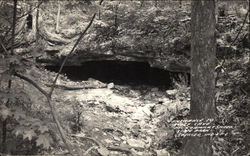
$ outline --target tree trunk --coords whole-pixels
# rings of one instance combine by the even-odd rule
[[[215,4],[214,0],[192,0],[191,26],[191,56],[192,60],[191,69],[191,98],[190,115],[191,119],[208,119],[214,118],[216,114],[215,103],[215,76],[214,72],[216,59],[216,53],[215,30]],[[184,144],[182,156],[211,156],[212,154],[211,142],[210,137],[200,136],[202,137],[187,137]]]
[[[13,14],[12,32],[12,34],[11,49],[10,54],[13,55],[14,53],[15,36],[16,21],[17,7],[17,0],[14,0],[13,3],[14,3]],[[7,118],[3,121],[2,126],[2,153],[8,153],[7,148],[7,126],[8,122]],[[9,92],[12,86],[12,81],[13,80],[9,79],[8,84],[8,88]],[[6,106],[9,107],[10,98],[9,100],[9,97],[6,103]],[[14,65],[10,64],[9,70],[12,71],[13,66]]]
[[[98,19],[101,20],[101,9],[99,9],[98,14]]]
[[[206,0],[200,1],[194,0],[192,6],[192,19],[191,23],[192,23],[191,29],[192,33],[191,40],[191,58],[192,56],[191,73],[191,116],[194,118],[213,118],[215,114],[215,103],[214,99],[215,91],[215,76],[214,72],[216,60],[216,52],[215,29],[215,5],[214,0]]]
[[[59,29],[60,17],[60,1],[58,1],[58,9],[56,23],[56,33],[59,33]]]
[[[218,0],[215,0],[215,17],[216,23],[217,25],[218,21],[219,15],[218,17],[219,13],[218,10],[219,12],[218,7],[219,3]]]
[[[36,12],[36,42],[38,42],[39,38],[39,9],[40,11],[39,6],[40,1],[38,0],[38,4]]]
[[[248,5],[249,3],[248,10],[248,24],[250,23],[250,11],[249,13],[250,9],[250,0],[248,0]],[[248,25],[248,39],[248,44],[250,44],[250,25]],[[248,82],[250,82],[249,80]]]

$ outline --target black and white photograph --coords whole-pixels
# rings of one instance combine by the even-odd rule
[[[0,156],[250,156],[250,25],[249,0],[0,0]]]

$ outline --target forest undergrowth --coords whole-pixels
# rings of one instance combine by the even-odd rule
[[[177,156],[182,148],[182,138],[177,137],[171,122],[176,119],[187,119],[189,115],[190,99],[190,87],[187,78],[181,74],[173,82],[171,87],[167,89],[144,85],[133,86],[129,85],[119,85],[113,82],[105,83],[91,78],[86,81],[72,81],[65,75],[60,74],[58,80],[54,81],[57,73],[46,70],[37,60],[50,58],[56,60],[62,56],[73,53],[75,49],[68,43],[76,37],[83,28],[88,27],[82,32],[86,32],[93,22],[93,29],[89,30],[85,39],[81,41],[80,50],[76,51],[76,56],[87,51],[99,54],[109,54],[120,50],[123,55],[136,51],[142,56],[166,57],[170,56],[168,60],[160,59],[161,64],[174,60],[190,61],[190,17],[189,5],[180,8],[176,3],[172,5],[180,11],[173,10],[170,6],[166,8],[143,4],[108,2],[102,11],[103,15],[99,14],[99,19],[94,21],[96,13],[92,16],[90,6],[84,3],[86,10],[79,9],[78,2],[61,5],[69,8],[61,16],[66,19],[61,25],[61,29],[66,31],[54,30],[56,9],[48,9],[48,7],[55,8],[61,4],[49,3],[40,8],[44,21],[41,25],[40,33],[41,37],[36,43],[29,41],[28,31],[23,33],[26,29],[20,29],[16,36],[16,46],[20,46],[14,50],[14,43],[10,45],[13,36],[9,33],[12,25],[5,21],[1,28],[1,34],[8,34],[0,48],[6,53],[0,55],[0,117],[1,121],[0,130],[0,151],[11,154],[23,155],[38,154],[59,154],[70,155],[68,149],[73,149],[73,152],[84,155],[105,156],[110,155],[173,156]],[[217,111],[216,124],[233,126],[233,130],[226,136],[219,136],[213,137],[213,156],[250,156],[250,129],[249,74],[250,70],[249,63],[250,52],[249,47],[247,15],[236,11],[236,14],[219,15],[216,27],[217,54],[216,81],[216,105]],[[54,119],[49,103],[55,107],[55,112],[70,144],[70,148],[66,147]],[[43,91],[49,92],[52,87],[56,87],[51,97]],[[75,48],[85,34],[80,32],[80,36],[75,45]],[[25,25],[23,21],[17,24],[18,30]],[[8,55],[11,46],[13,55]],[[81,28],[73,31],[72,27]],[[126,17],[118,16],[117,12]],[[28,40],[28,47],[24,44]],[[33,33],[30,38],[35,38]],[[138,7],[142,8],[137,12]],[[66,47],[63,50],[58,48]],[[9,31],[4,30],[9,27]]]

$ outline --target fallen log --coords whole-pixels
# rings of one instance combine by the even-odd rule
[[[91,85],[85,86],[73,86],[61,85],[55,84],[55,88],[57,88],[65,90],[74,90],[89,89],[96,89],[103,88],[107,88],[107,85],[95,86]],[[46,86],[50,87],[53,85],[51,84],[46,84]]]

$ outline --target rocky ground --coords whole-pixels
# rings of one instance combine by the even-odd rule
[[[175,132],[171,127],[171,121],[174,119],[181,119],[188,114],[190,101],[189,88],[183,81],[178,82],[174,82],[172,88],[166,89],[160,89],[156,87],[143,85],[120,85],[113,83],[103,83],[97,80],[91,78],[86,81],[72,81],[62,74],[56,84],[56,88],[53,97],[53,102],[63,127],[67,135],[73,146],[78,146],[83,151],[85,155],[168,155],[175,155],[179,151],[181,144],[181,139],[175,137]],[[235,156],[246,154],[248,148],[247,143],[244,138],[249,138],[249,134],[247,133],[249,117],[246,107],[249,106],[246,95],[248,91],[246,83],[246,65],[249,58],[244,55],[238,55],[238,57],[234,57],[234,62],[227,59],[219,73],[216,87],[216,99],[219,123],[223,125],[234,125],[233,135],[226,137],[222,137],[214,138],[215,145],[213,145],[215,155],[221,155],[224,150],[228,153],[234,153]],[[17,86],[23,89],[29,97],[32,105],[28,106],[30,111],[29,116],[38,117],[51,129],[50,134],[52,139],[48,142],[47,150],[42,149],[39,153],[55,154],[67,152],[60,138],[45,99],[34,87],[22,81],[18,81]],[[27,74],[42,87],[48,91],[57,73],[48,71],[42,68],[31,68]],[[44,147],[46,142],[40,147]],[[227,147],[233,146],[232,149]]]
[[[171,89],[165,90],[150,86],[143,85],[137,86],[123,86],[112,83],[106,84],[94,79],[89,79],[88,81],[76,82],[71,81],[64,76],[61,76],[58,81],[53,100],[62,124],[66,131],[70,139],[75,146],[79,146],[84,150],[86,155],[154,155],[168,155],[178,151],[180,143],[174,136],[174,132],[169,123],[177,116],[185,116],[189,109],[189,88],[183,84],[177,84]],[[40,81],[48,85],[55,75],[55,73],[47,71],[42,71],[43,79]],[[53,122],[49,116],[49,110],[42,105],[43,98],[36,96],[41,103],[39,107],[43,107],[41,114],[48,114],[48,119],[43,119]],[[55,148],[52,153],[64,153],[57,148]],[[88,86],[89,89],[83,89],[78,87],[81,86]],[[64,144],[57,138],[59,145]]]

